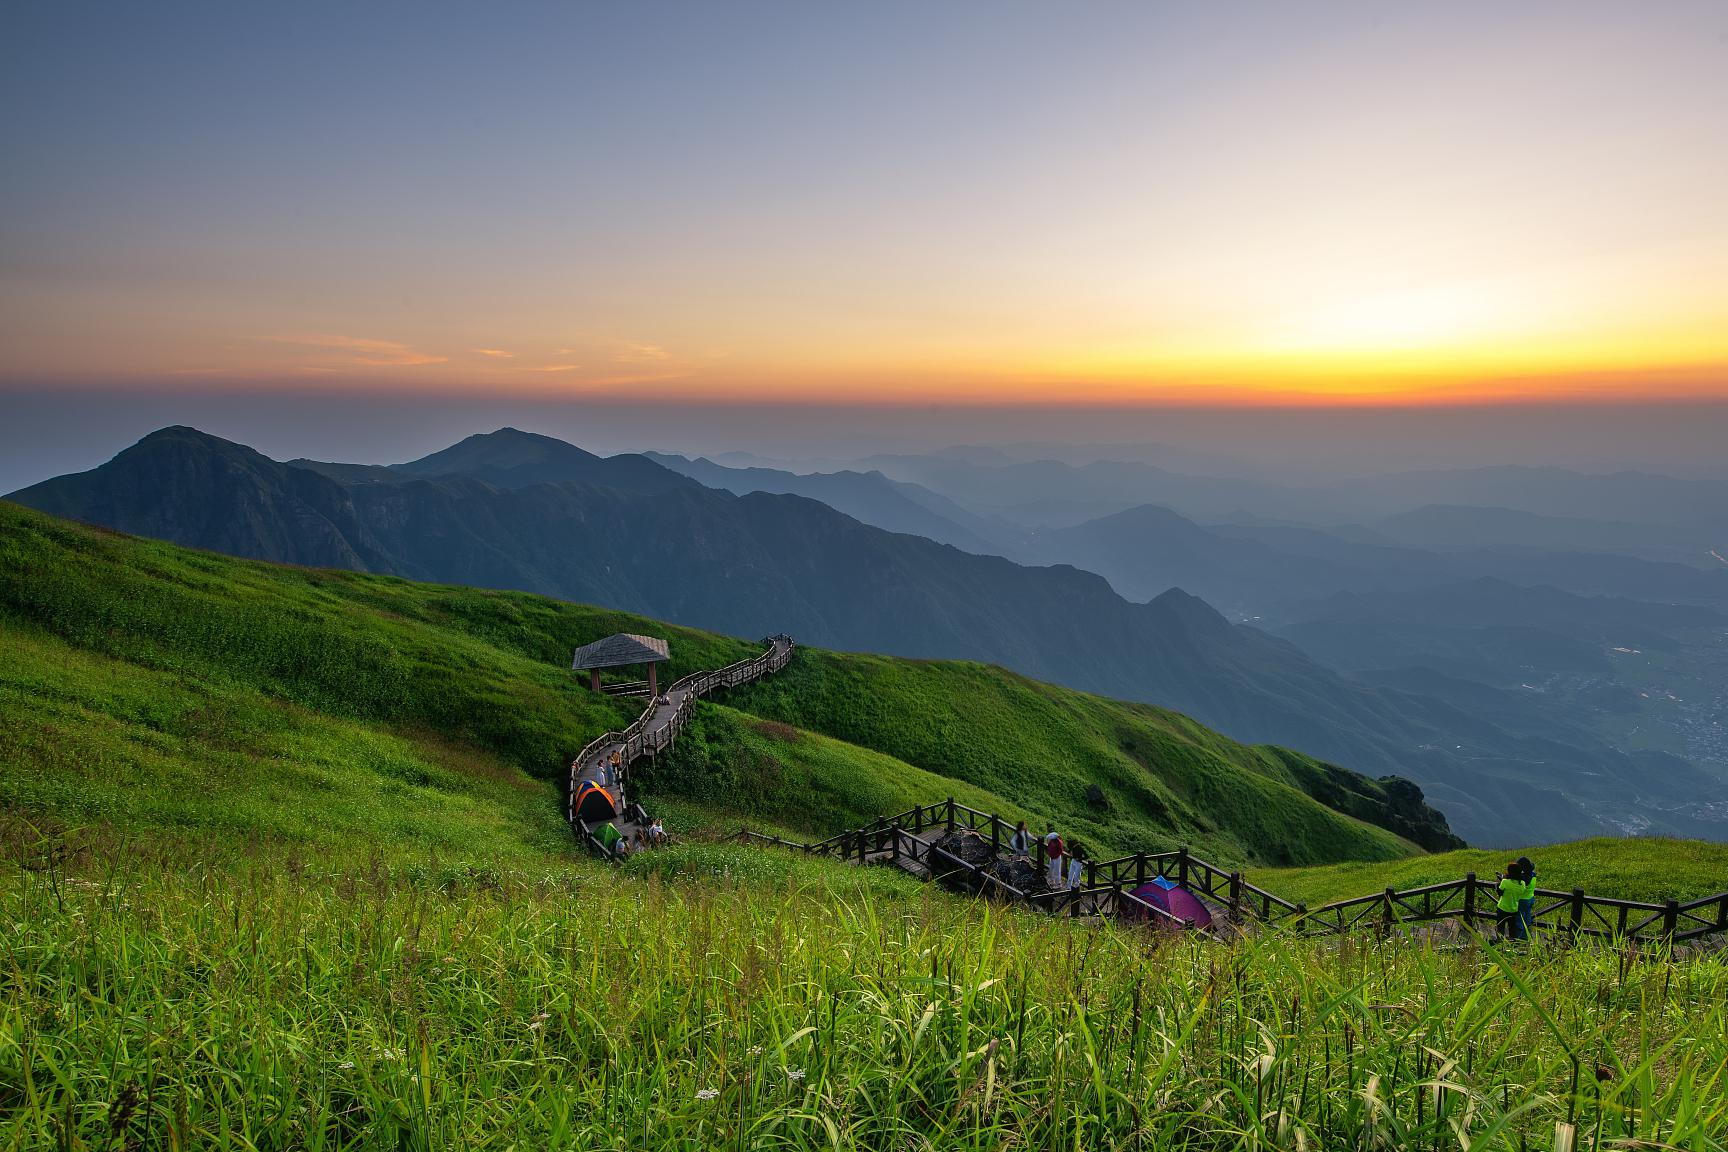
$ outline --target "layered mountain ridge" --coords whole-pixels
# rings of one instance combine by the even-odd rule
[[[1604,789],[1623,803],[1648,791],[1630,759],[1502,729],[1437,696],[1349,682],[1282,639],[1230,622],[1197,597],[1173,589],[1144,604],[1125,600],[1100,576],[1068,566],[1030,567],[866,525],[810,498],[762,493],[739,496],[705,487],[640,456],[599,457],[563,442],[506,428],[408,464],[385,468],[305,462],[287,465],[191,428],[155,432],[98,469],[33,485],[10,498],[48,512],[232,555],[538,593],[588,602],[739,636],[786,630],[816,646],[917,657],[978,660],[1068,686],[1177,709],[1242,741],[1284,744],[1371,775],[1398,774],[1417,780],[1467,838],[1488,843],[1558,839],[1602,830],[1588,808]],[[1661,795],[1650,795],[1649,820],[1661,828]]]

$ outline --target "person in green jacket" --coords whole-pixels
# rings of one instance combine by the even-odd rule
[[[1520,901],[1518,930],[1520,938],[1535,938],[1535,922],[1536,870],[1534,864],[1528,857],[1522,856],[1517,859],[1520,870],[1520,876],[1525,885],[1524,898]]]
[[[1523,901],[1534,897],[1534,882],[1524,877],[1522,867],[1514,862],[1507,865],[1506,871],[1499,879],[1497,889],[1498,893],[1496,923],[1497,932],[1500,939],[1524,939],[1525,935],[1521,907]]]
[[[605,851],[610,855],[619,855],[618,845],[625,839],[622,834],[612,821],[608,821],[597,831],[596,836]]]

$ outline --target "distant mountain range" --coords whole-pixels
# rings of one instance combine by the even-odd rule
[[[1664,780],[1604,745],[1512,731],[1437,695],[1351,682],[1284,640],[1228,621],[1199,598],[1174,589],[1145,604],[1123,599],[1102,577],[1067,566],[1031,567],[868,525],[811,498],[761,492],[740,496],[710,488],[641,456],[599,457],[560,441],[508,429],[471,438],[422,460],[392,467],[270,460],[254,451],[186,427],[152,434],[96,470],[40,483],[10,498],[48,512],[235,555],[399,574],[421,580],[526,590],[613,607],[740,636],[785,630],[822,647],[991,662],[1070,686],[1176,708],[1239,739],[1281,743],[1361,771],[1405,775],[1421,783],[1463,836],[1489,844],[1567,838],[1603,830],[1592,808],[1637,808],[1652,827],[1697,832],[1664,812],[1674,799]],[[847,500],[868,500],[915,521],[907,493],[864,476],[834,483]]]
[[[1104,575],[1124,598],[1144,601],[1176,586],[1243,617],[1284,620],[1288,605],[1341,591],[1369,593],[1484,579],[1548,585],[1576,593],[1728,607],[1728,564],[1711,557],[1706,529],[1556,517],[1508,509],[1430,505],[1363,526],[1326,529],[1238,514],[1227,523],[1202,524],[1166,506],[1142,503],[1064,526],[1033,527],[974,510],[920,483],[892,479],[882,472],[797,473],[781,469],[727,467],[702,459],[654,455],[653,459],[704,484],[741,494],[757,492],[790,493],[814,498],[869,524],[1035,565],[1069,564]],[[910,469],[976,498],[976,486],[1001,480],[999,495],[1016,491],[1029,475],[1038,478],[1072,510],[1092,503],[1074,494],[1073,485],[1112,475],[1122,484],[1175,474],[1137,464],[1079,469],[1055,462],[981,466],[966,458],[876,457],[876,463]],[[1228,490],[1239,496],[1263,487],[1244,481]],[[1182,485],[1211,484],[1188,476]]]
[[[922,536],[978,554],[1000,554],[1023,534],[1015,525],[973,514],[949,499],[919,485],[889,479],[880,472],[847,471],[807,474],[760,467],[736,468],[722,466],[704,458],[692,459],[680,456],[646,452],[646,458],[706,486],[743,495],[756,492],[802,496],[819,501],[862,522],[890,531]]]

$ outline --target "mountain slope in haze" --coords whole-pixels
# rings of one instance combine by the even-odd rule
[[[979,554],[1000,554],[1001,546],[964,523],[981,519],[918,486],[890,480],[878,472],[797,473],[759,467],[741,468],[724,467],[706,459],[647,452],[646,458],[704,485],[742,495],[758,492],[801,496],[818,501],[857,520],[888,531],[921,536]]]
[[[1639,524],[1692,525],[1720,523],[1724,506],[1728,506],[1728,483],[1715,479],[1687,479],[1629,470],[1607,473],[1587,473],[1554,466],[1501,465],[1475,468],[1421,470],[1353,478],[1314,487],[1314,494],[1346,503],[1373,517],[1394,515],[1429,505],[1506,508],[1549,517],[1618,521]]]
[[[1660,523],[1642,523],[1542,514],[1509,508],[1431,504],[1376,521],[1373,530],[1390,541],[1432,550],[1512,549],[1581,552],[1607,552],[1713,568],[1723,565],[1709,554],[1712,545],[1728,547],[1728,534],[1703,528],[1682,528]]]
[[[1006,519],[1027,528],[1044,529],[1068,526],[1145,504],[1170,506],[1189,516],[1224,516],[1246,507],[1281,514],[1291,503],[1277,486],[1250,481],[1192,476],[1139,462],[1103,460],[1077,465],[1054,460],[987,462],[951,456],[879,455],[858,462],[861,468],[877,470],[894,479],[917,483],[957,502],[975,513]]]
[[[1549,585],[1576,594],[1625,598],[1660,603],[1728,606],[1728,566],[1705,567],[1626,554],[1527,547],[1464,547],[1430,550],[1394,541],[1367,530],[1326,530],[1290,524],[1199,524],[1165,507],[1145,505],[1066,527],[1035,531],[1024,547],[1007,555],[1026,563],[1070,563],[1104,575],[1125,597],[1145,598],[1177,585],[1244,615],[1282,622],[1291,621],[1293,606],[1335,593],[1397,593],[1480,578],[1524,585]]]
[[[583,478],[505,488],[462,473],[406,477],[399,483],[340,484],[325,473],[288,467],[216,438],[177,428],[148,437],[101,469],[35,486],[14,498],[59,513],[241,555],[315,565],[324,554],[351,568],[578,599],[739,636],[785,630],[817,646],[999,664],[1038,679],[1179,709],[1241,740],[1288,745],[1371,775],[1408,775],[1436,795],[1460,832],[1478,842],[1525,842],[1601,831],[1587,804],[1648,805],[1656,828],[1666,793],[1610,754],[1510,734],[1439,699],[1351,683],[1281,639],[1230,624],[1200,600],[1174,590],[1146,605],[1127,602],[1098,576],[1067,567],[1033,568],[874,528],[799,496],[718,493],[660,468],[644,489],[630,489],[586,454],[568,456],[513,431],[465,440],[463,464],[488,474],[553,476],[560,456]],[[629,469],[659,467],[634,457]],[[441,473],[449,458],[420,470]]]
[[[674,675],[733,661],[758,645],[530,595],[410,583],[395,578],[249,562],[127,537],[0,503],[0,758],[0,811],[73,823],[103,820],[134,831],[269,835],[327,847],[356,839],[451,848],[463,828],[485,828],[485,846],[512,853],[557,837],[558,784],[570,756],[602,730],[624,724],[636,705],[587,691],[564,667],[574,646],[618,630],[668,637]],[[799,649],[786,695],[754,699],[737,693],[703,713],[679,761],[646,769],[650,782],[742,814],[765,812],[821,836],[880,813],[877,804],[932,803],[946,795],[1054,821],[1119,850],[1188,842],[1231,861],[1296,862],[1394,858],[1414,851],[1406,836],[1449,847],[1445,823],[1406,781],[1375,781],[1284,749],[1244,747],[1171,712],[1086,696],[975,664],[927,664]],[[783,723],[786,702],[822,701],[826,727],[852,717],[854,741],[824,740]],[[1087,803],[1087,783],[1105,787],[1108,810]]]

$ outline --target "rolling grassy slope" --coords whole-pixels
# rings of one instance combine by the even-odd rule
[[[1347,946],[1271,937],[1225,945],[1149,939],[1134,926],[1080,924],[957,900],[893,874],[735,847],[642,854],[626,865],[627,883],[594,864],[446,879],[384,869],[294,871],[265,862],[223,870],[143,867],[124,861],[80,877],[0,870],[6,997],[0,1001],[0,1145],[11,1148],[505,1149],[932,1149],[1332,1149],[1723,1148],[1728,1122],[1728,962],[1711,954],[1684,963],[1596,948],[1504,952],[1356,938]]]
[[[1283,749],[1243,746],[1171,711],[1083,694],[969,662],[905,660],[854,654],[806,652],[783,673],[738,692],[732,703],[757,715],[845,740],[994,793],[1023,809],[1062,816],[1065,829],[1120,852],[1189,846],[1224,859],[1292,863],[1299,860],[1386,859],[1412,854],[1410,845],[1371,819],[1416,833],[1432,829],[1421,818],[1407,824],[1388,786]],[[1088,784],[1100,787],[1110,808],[1096,809],[1085,798]]]
[[[648,631],[672,639],[672,675],[753,654],[755,645],[535,596],[410,583],[396,578],[241,561],[118,535],[0,503],[0,626],[9,658],[0,677],[9,769],[0,785],[0,803],[21,812],[147,828],[231,830],[325,845],[393,839],[435,845],[461,842],[470,816],[486,829],[473,835],[502,846],[544,843],[554,830],[556,797],[532,779],[557,780],[572,753],[600,730],[627,722],[634,706],[591,695],[562,668],[573,646],[615,630]],[[801,651],[783,689],[736,696],[737,707],[830,736],[777,739],[734,713],[711,709],[684,759],[668,763],[660,788],[700,797],[724,812],[775,818],[821,835],[889,809],[952,794],[991,808],[1048,816],[1108,849],[1186,842],[1223,860],[1303,863],[1405,856],[1414,849],[1391,832],[1328,809],[1306,793],[1331,788],[1338,804],[1371,814],[1379,785],[1281,750],[1243,747],[1173,714],[1043,685],[982,665],[923,663]],[[1113,801],[1109,813],[1088,808],[1083,790],[1096,781]],[[772,770],[789,785],[777,794],[764,780]],[[521,819],[520,840],[504,831]]]
[[[1390,886],[1402,889],[1458,879],[1472,871],[1486,881],[1520,855],[1528,855],[1537,866],[1539,887],[1567,891],[1579,886],[1591,894],[1643,901],[1690,900],[1728,889],[1728,844],[1652,837],[1625,839],[1598,838],[1525,850],[1463,850],[1377,864],[1343,863],[1322,866],[1252,870],[1249,879],[1283,896],[1316,907],[1326,902],[1360,896]]]

